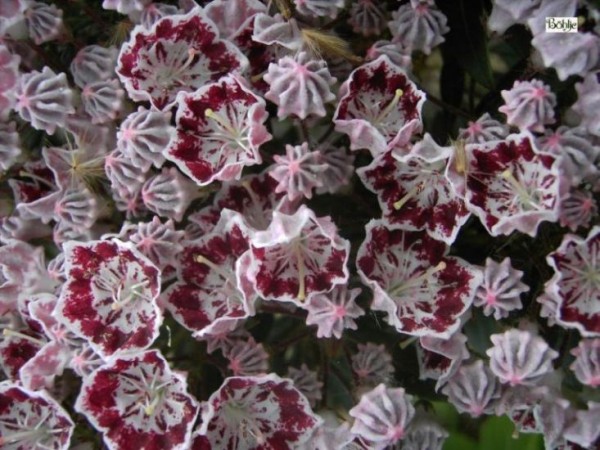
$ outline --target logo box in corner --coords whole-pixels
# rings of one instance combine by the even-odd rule
[[[578,17],[547,17],[545,20],[545,26],[546,32],[557,33],[574,33],[578,32]]]

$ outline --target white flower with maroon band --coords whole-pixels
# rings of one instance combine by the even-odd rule
[[[192,427],[197,417],[198,407],[196,400],[187,393],[187,382],[182,374],[172,372],[163,356],[156,349],[131,355],[114,358],[85,378],[75,405],[75,410],[86,416],[95,428],[103,434],[104,443],[111,450],[129,450],[134,446],[141,449],[185,450],[190,447]]]
[[[156,22],[150,30],[142,26],[136,27],[131,34],[130,40],[121,48],[116,71],[133,101],[151,101],[155,108],[165,110],[172,107],[179,92],[192,92],[211,81],[215,81],[229,72],[244,70],[249,61],[231,42],[220,39],[216,25],[210,20],[200,8],[195,8],[187,14],[168,16]]]
[[[249,248],[249,236],[250,232],[241,214],[225,209],[222,213],[219,221],[215,227],[200,238],[187,244],[184,248],[177,266],[179,281],[168,287],[162,295],[163,303],[177,321],[200,336],[206,334],[228,322],[234,322],[238,319],[254,315],[254,304],[256,297],[249,283],[244,277],[241,269],[247,256],[240,258]]]
[[[322,422],[321,418],[314,414],[307,399],[295,388],[290,380],[281,378],[274,374],[261,376],[227,378],[219,390],[212,394],[202,411],[202,421],[198,433],[206,436],[213,449],[246,450],[300,449]]]
[[[600,226],[596,226],[589,233],[586,239],[570,234],[565,236],[559,248],[547,256],[547,262],[556,273],[546,284],[546,293],[557,303],[556,322],[564,327],[577,328],[585,337],[600,337]]]
[[[458,159],[448,166],[447,175],[455,187],[456,192],[465,192],[465,201],[467,208],[480,218],[481,222],[492,236],[507,235],[517,230],[535,237],[539,223],[545,221],[557,221],[559,216],[560,200],[568,186],[560,180],[560,160],[552,155],[540,152],[534,145],[533,138],[528,132],[509,136],[506,140],[489,142],[481,144],[470,144],[463,147],[461,167]]]
[[[245,274],[252,282],[259,295],[268,300],[290,301],[301,307],[305,307],[304,303],[314,294],[328,292],[337,285],[346,283],[348,276],[347,262],[350,248],[349,242],[339,237],[336,226],[329,217],[316,217],[313,211],[302,205],[294,215],[288,215],[275,211],[268,230],[255,232],[251,239],[250,246],[251,262],[246,268]]]
[[[33,392],[10,382],[2,382],[0,386],[0,448],[7,450],[27,450],[40,449],[67,450],[70,446],[71,436],[75,427],[67,412],[45,392]]]
[[[432,379],[436,380],[436,391],[447,382],[456,372],[464,360],[469,358],[469,352],[467,348],[467,337],[460,332],[456,332],[446,339],[426,336],[420,337],[417,349],[417,354],[419,365],[420,379]]]
[[[215,83],[205,85],[192,94],[182,94],[178,99],[178,108],[176,117],[177,127],[177,136],[174,142],[164,153],[165,157],[176,164],[186,174],[203,187],[215,180],[228,181],[234,179],[239,179],[244,166],[260,164],[262,160],[259,151],[259,146],[272,138],[263,124],[268,115],[265,109],[265,101],[254,94],[236,77],[229,76]]]
[[[350,136],[351,150],[368,149],[373,156],[407,143],[412,135],[421,129],[421,109],[426,96],[408,78],[405,71],[391,62],[385,54],[376,60],[361,66],[352,72],[349,78],[340,89],[340,100],[333,119],[336,125],[336,130]]]
[[[482,274],[478,269],[458,258],[446,256],[449,249],[444,243],[433,239],[424,232],[413,232],[401,230],[390,230],[385,223],[379,220],[373,220],[366,226],[367,236],[358,251],[357,258],[358,271],[363,282],[373,289],[375,295],[370,309],[387,312],[386,321],[400,332],[416,336],[429,336],[447,338],[460,327],[460,318],[470,306],[478,286],[482,280]]]
[[[125,244],[115,239],[111,241],[92,241],[84,244],[72,241],[63,244],[67,281],[63,287],[55,315],[68,329],[77,335],[88,340],[94,349],[102,356],[109,356],[119,352],[141,350],[151,345],[158,335],[158,329],[162,322],[162,314],[156,302],[160,289],[160,274],[158,269],[144,256],[130,244]]]
[[[445,173],[447,162],[452,154],[451,147],[439,147],[427,133],[423,140],[414,146],[412,151],[407,155],[399,157],[389,152],[378,157],[368,166],[360,168],[357,172],[362,182],[368,189],[377,194],[378,200],[383,212],[383,220],[392,228],[400,228],[408,230],[424,230],[432,237],[449,245],[453,243],[462,225],[466,222],[470,215],[463,201],[455,192]]]

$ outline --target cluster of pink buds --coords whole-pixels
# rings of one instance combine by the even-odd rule
[[[590,0],[464,1],[422,0],[0,0],[0,449],[21,450],[387,450],[440,450],[453,440],[475,445],[485,435],[474,428],[493,426],[498,415],[519,434],[537,435],[516,441],[515,449],[575,450],[600,448],[600,9]],[[547,32],[548,18],[560,18],[576,32]]]

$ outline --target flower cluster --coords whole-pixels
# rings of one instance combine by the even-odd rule
[[[475,1],[458,8],[443,1],[309,0],[122,0],[70,1],[0,0],[0,449],[88,449],[101,442],[107,449],[325,450],[442,449],[445,438],[474,426],[461,417],[443,424],[440,406],[474,418],[506,415],[518,433],[539,433],[547,450],[600,447],[598,390],[600,386],[600,38],[600,12],[588,0]],[[545,33],[544,17],[578,17],[578,33]]]

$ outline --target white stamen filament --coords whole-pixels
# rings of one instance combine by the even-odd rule
[[[415,196],[419,195],[424,190],[425,186],[425,182],[423,181],[416,185],[406,193],[404,197],[397,201],[393,205],[394,209],[397,210],[401,209],[406,203],[408,201]]]
[[[533,200],[530,195],[527,191],[519,182],[514,176],[509,169],[504,170],[500,176],[507,181],[516,192],[521,202],[526,203],[531,206],[535,209],[541,209]]]
[[[120,309],[124,306],[129,303],[134,299],[138,297],[149,300],[150,298],[144,295],[139,289],[147,287],[149,280],[143,280],[145,281],[136,284],[130,287],[130,291],[129,295],[125,297],[125,299],[121,300],[121,296],[123,291],[123,283],[119,284],[116,295],[113,295],[113,303],[110,308],[115,311]]]
[[[231,274],[227,272],[217,265],[202,255],[197,255],[194,260],[199,263],[207,266],[222,278],[226,281],[231,282]]]
[[[22,171],[20,171],[19,174],[20,177],[29,178],[40,183],[45,185],[53,189],[55,189],[54,188],[53,184],[49,181],[37,175],[28,172]]]
[[[5,328],[3,331],[3,335],[6,337],[15,337],[20,338],[41,346],[45,345],[45,342],[27,335],[11,329]]]
[[[447,265],[444,261],[440,261],[436,266],[430,268],[420,275],[414,278],[408,280],[404,283],[394,287],[389,291],[390,296],[395,296],[413,287],[418,286],[424,281],[428,279],[436,273],[445,269]]]
[[[376,123],[380,123],[396,106],[403,95],[404,93],[402,89],[396,89],[394,96],[394,97],[390,102],[381,112],[377,117],[375,121]]]
[[[302,254],[300,250],[300,243],[296,242],[294,245],[294,252],[296,257],[298,268],[298,272],[299,288],[297,296],[298,300],[302,302],[306,299],[305,284],[305,269],[304,260]]]
[[[213,111],[213,110],[209,108],[205,110],[205,117],[206,117],[215,121],[225,130],[233,137],[238,137],[238,132],[234,129],[229,121],[221,115]]]

